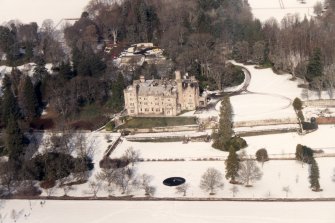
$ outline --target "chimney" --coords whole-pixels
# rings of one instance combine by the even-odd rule
[[[177,80],[181,80],[181,75],[180,71],[176,70],[175,73],[175,79]]]
[[[143,83],[145,82],[145,78],[144,75],[141,75],[140,78],[140,82]]]

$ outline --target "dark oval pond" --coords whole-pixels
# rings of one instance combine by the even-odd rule
[[[178,186],[184,183],[185,183],[185,179],[181,177],[172,177],[165,179],[163,182],[164,185],[169,186]]]

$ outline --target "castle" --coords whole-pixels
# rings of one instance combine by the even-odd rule
[[[177,70],[175,73],[175,80],[155,79],[149,80],[145,80],[144,76],[140,76],[140,80],[134,80],[132,85],[129,85],[124,91],[125,107],[129,116],[175,116],[179,114],[183,111],[189,111],[194,110],[199,107],[205,107],[207,104],[207,98],[200,96],[198,80],[196,80],[194,76],[181,78],[181,73]]]

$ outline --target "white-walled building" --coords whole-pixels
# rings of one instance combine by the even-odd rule
[[[189,111],[194,110],[198,107],[202,107],[206,106],[206,98],[200,96],[198,81],[192,76],[189,78],[181,78],[181,73],[178,71],[174,72],[176,76],[175,80],[154,79],[150,80],[145,80],[144,76],[140,76],[140,80],[134,80],[132,85],[128,86],[124,91],[125,107],[127,109],[128,115],[133,116],[175,116],[179,114],[183,111]]]

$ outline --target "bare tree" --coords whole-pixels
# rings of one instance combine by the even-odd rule
[[[236,193],[240,192],[239,191],[238,187],[235,185],[233,185],[230,189],[231,193],[232,192],[234,198],[236,194]]]
[[[44,189],[45,193],[47,196],[48,197],[50,197],[55,193],[56,189],[55,187],[49,187],[51,188],[46,188]]]
[[[133,149],[133,147],[129,147],[125,152],[123,156],[123,159],[127,161],[133,166],[134,166],[134,165],[138,160],[140,156],[140,155],[138,151]]]
[[[17,185],[17,183],[14,176],[14,172],[12,168],[10,167],[8,163],[0,163],[0,185],[5,188],[6,192],[6,194],[11,195],[12,193],[15,189]]]
[[[107,183],[105,187],[103,188],[108,192],[109,196],[110,196],[114,190],[115,184],[117,180],[118,174],[117,176],[117,171],[114,169],[102,169],[102,171],[98,173],[96,177],[97,177],[98,180],[105,181]]]
[[[324,70],[324,74],[326,82],[327,88],[328,93],[330,98],[333,98],[334,94],[335,77],[335,64],[331,64],[331,65],[325,67]]]
[[[288,193],[291,192],[290,187],[289,186],[285,186],[281,189],[286,193],[286,199],[288,197]]]
[[[73,186],[69,185],[65,185],[62,187],[64,194],[63,196],[68,196],[68,193],[71,191],[75,190],[75,188]]]
[[[257,166],[256,161],[255,161],[250,158],[249,159],[247,158],[246,160],[240,163],[241,164],[239,172],[239,176],[242,183],[246,184],[247,187],[251,186],[250,184],[251,182],[256,180],[260,180],[263,174],[262,173],[259,167]]]
[[[115,184],[120,188],[122,194],[128,193],[131,191],[132,187],[133,186],[137,186],[137,182],[135,178],[135,172],[133,168],[125,167],[123,168],[117,169],[116,174]]]
[[[90,188],[86,191],[84,192],[87,194],[92,194],[94,198],[96,198],[99,191],[100,191],[101,187],[102,186],[100,181],[99,180],[97,181],[92,180],[92,182],[91,180],[88,184],[88,188]]]
[[[188,183],[185,183],[176,187],[176,193],[183,194],[183,196],[186,196],[187,194],[187,192],[190,186]]]
[[[96,177],[97,177],[97,179],[102,181],[106,181],[107,184],[110,185],[114,182],[115,182],[115,180],[117,176],[116,172],[118,172],[114,169],[102,169],[102,171],[98,173]]]
[[[202,176],[200,184],[200,188],[205,191],[210,193],[208,194],[213,195],[214,195],[216,190],[219,189],[223,188],[223,184],[224,185],[222,181],[223,179],[222,175],[217,169],[213,168],[208,168],[204,174]]]
[[[75,146],[78,157],[84,158],[88,158],[86,157],[93,159],[93,158],[95,151],[95,140],[89,140],[86,138],[88,137],[83,134],[76,134],[78,135],[74,136]]]
[[[156,188],[152,186],[151,187],[152,176],[145,174],[144,174],[140,176],[140,183],[139,181],[140,188],[144,190],[146,196],[152,196],[155,192]]]

